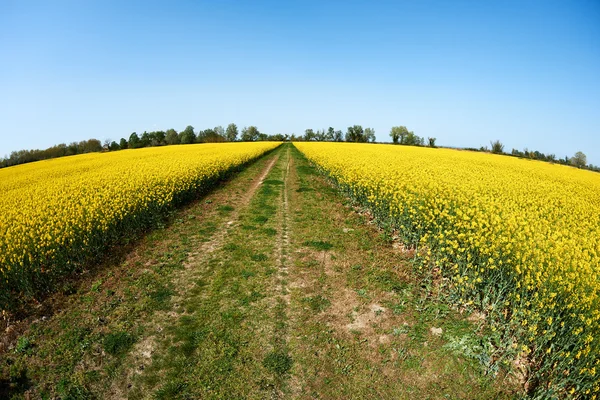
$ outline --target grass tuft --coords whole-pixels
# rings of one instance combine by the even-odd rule
[[[268,354],[263,361],[263,366],[272,372],[280,376],[285,374],[289,372],[293,364],[293,360],[286,352],[280,351],[273,351]]]
[[[106,353],[116,356],[127,352],[133,345],[135,341],[132,335],[131,335],[126,332],[121,331],[113,333],[107,335],[104,340],[104,349]]]
[[[330,242],[324,241],[306,241],[303,243],[306,247],[307,246],[311,247],[317,250],[324,251],[329,250],[334,247],[333,246]]]

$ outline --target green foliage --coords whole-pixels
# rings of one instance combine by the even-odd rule
[[[260,132],[256,126],[252,126],[248,127],[244,127],[242,130],[241,139],[243,141],[255,141],[259,139],[260,137]]]
[[[367,142],[367,139],[365,135],[364,130],[361,125],[355,125],[351,127],[348,127],[346,134],[345,140],[348,142]]]
[[[587,163],[587,158],[586,156],[583,152],[579,151],[571,158],[571,164],[579,168],[585,167]]]
[[[392,139],[394,144],[398,144],[402,142],[408,133],[407,127],[403,126],[395,126],[393,127],[392,127],[390,132],[390,136]]]
[[[499,140],[497,140],[493,142],[489,142],[491,143],[491,152],[495,154],[503,154],[504,146]]]
[[[226,140],[230,142],[236,141],[238,137],[238,128],[236,124],[234,123],[230,123],[227,127],[225,133]]]
[[[15,346],[15,351],[19,353],[24,353],[33,346],[29,338],[25,336],[21,336],[17,341],[16,348]]]
[[[180,143],[180,139],[178,134],[176,130],[172,129],[169,129],[166,133],[165,140],[168,145],[173,145],[178,144]]]
[[[425,140],[421,137],[408,130],[405,126],[396,126],[391,128],[390,135],[392,139],[394,144],[421,146],[425,144]]]
[[[364,133],[366,143],[367,142],[374,142],[376,141],[375,130],[371,128],[365,128]]]
[[[196,141],[196,136],[194,132],[194,127],[190,125],[188,125],[179,135],[180,143],[183,144],[188,144],[195,143]]]
[[[141,144],[140,139],[136,132],[134,132],[130,135],[128,143],[128,148],[133,149],[141,147]]]

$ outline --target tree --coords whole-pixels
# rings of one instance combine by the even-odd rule
[[[226,140],[230,142],[236,141],[238,136],[238,129],[235,123],[230,123],[227,127],[225,134]]]
[[[497,140],[493,142],[489,142],[491,143],[491,152],[495,154],[502,154],[504,149],[504,145],[498,140]]]
[[[168,129],[166,133],[165,140],[168,145],[173,145],[178,144],[180,143],[180,139],[176,130],[172,129]]]
[[[203,143],[208,143],[221,142],[225,141],[225,138],[217,133],[214,129],[207,129],[203,131],[200,131],[198,134],[197,141]]]
[[[128,147],[128,143],[126,139],[125,138],[121,138],[120,141],[120,145],[119,143],[120,149],[127,149]]]
[[[104,140],[103,147],[106,150],[110,150],[110,145],[112,141],[110,138],[108,138]]]
[[[583,152],[579,151],[570,159],[571,164],[579,168],[585,167],[587,163],[587,158],[586,156]]]
[[[312,130],[314,129],[307,129],[305,130],[304,139],[306,141],[311,141],[316,139],[316,133]]]
[[[315,135],[315,139],[318,141],[325,141],[326,139],[326,134],[325,130],[317,130],[316,134]]]
[[[196,141],[196,135],[195,135],[193,126],[189,125],[179,134],[180,143],[183,144],[188,144],[195,143]]]
[[[329,141],[334,141],[335,137],[335,132],[333,127],[329,127],[326,136],[326,140]]]
[[[341,130],[338,130],[334,132],[334,141],[338,142],[342,142],[343,140],[343,134]]]
[[[364,133],[366,141],[367,142],[374,142],[376,141],[375,130],[371,128],[365,128]]]
[[[259,138],[260,134],[259,130],[255,126],[252,126],[248,127],[244,127],[242,131],[241,140],[244,141],[255,141]]]
[[[149,133],[145,131],[144,132],[140,139],[140,147],[146,147],[150,146],[151,142],[151,137]]]
[[[429,137],[428,139],[428,143],[429,147],[436,147],[435,142],[436,144],[436,138]]]
[[[128,147],[132,149],[139,148],[140,146],[140,139],[136,132],[133,132],[130,136],[129,138]]]
[[[415,134],[414,133],[413,131],[409,131],[403,139],[403,143],[400,143],[405,145],[420,146],[424,145],[424,138],[421,137]]]
[[[405,126],[396,126],[392,127],[390,132],[390,136],[392,139],[394,144],[404,144],[405,139],[409,132]]]
[[[348,127],[346,134],[346,141],[349,142],[366,142],[366,137],[365,137],[363,128],[359,125],[355,125],[351,127]]]
[[[151,145],[154,146],[160,146],[164,144],[165,144],[166,134],[164,131],[155,131],[150,133],[151,141]]]
[[[218,125],[220,126],[216,126],[213,130],[215,133],[216,134],[220,136],[224,139],[225,139],[225,130],[222,126]]]
[[[108,149],[111,151],[115,151],[120,149],[120,148],[119,144],[115,141],[112,141],[109,146]]]
[[[86,141],[82,141],[78,144],[79,150],[80,148],[79,153],[101,152],[103,148],[102,144],[99,140],[95,139],[90,139]]]

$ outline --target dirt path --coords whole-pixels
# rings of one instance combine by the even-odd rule
[[[246,209],[256,192],[279,158],[279,154],[275,154],[259,174],[251,182],[246,191],[233,197],[230,202],[235,207],[229,214],[229,218],[218,226],[207,241],[201,241],[199,237],[195,235],[191,237],[194,242],[194,249],[189,255],[181,270],[173,274],[172,280],[175,290],[170,302],[176,307],[169,310],[155,312],[144,324],[144,330],[151,333],[137,343],[124,361],[125,365],[133,365],[137,368],[130,368],[120,377],[113,381],[110,391],[110,397],[116,399],[126,399],[128,393],[134,385],[135,377],[142,374],[144,369],[150,364],[157,347],[157,342],[162,335],[163,329],[186,313],[177,311],[177,305],[185,301],[189,291],[193,289],[195,279],[204,272],[203,266],[207,264],[215,251],[222,248],[227,237],[231,230],[238,227],[240,210]]]
[[[477,358],[477,329],[465,318],[431,297],[412,273],[409,252],[400,251],[318,173],[290,143],[241,173],[217,191],[178,214],[171,225],[148,236],[125,261],[73,296],[72,307],[26,334],[32,344],[10,360],[17,395],[39,397],[45,393],[65,398],[187,399],[191,398],[300,399],[381,398],[419,399],[434,398],[507,398],[510,394],[501,386],[503,381],[484,376]]]

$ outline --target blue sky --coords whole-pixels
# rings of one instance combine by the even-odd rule
[[[529,148],[563,157],[581,150],[588,155],[588,162],[600,165],[600,1],[342,1],[196,2],[52,1],[0,0],[0,157],[21,148],[44,148],[54,144],[92,138],[117,140],[135,131],[175,128],[181,131],[188,123],[200,130],[233,122],[239,126],[256,125],[263,133],[301,133],[307,128],[346,128],[355,123],[374,128],[379,141],[387,141],[391,126],[404,125],[422,137],[436,137],[441,146],[479,147],[499,138],[507,150]]]

